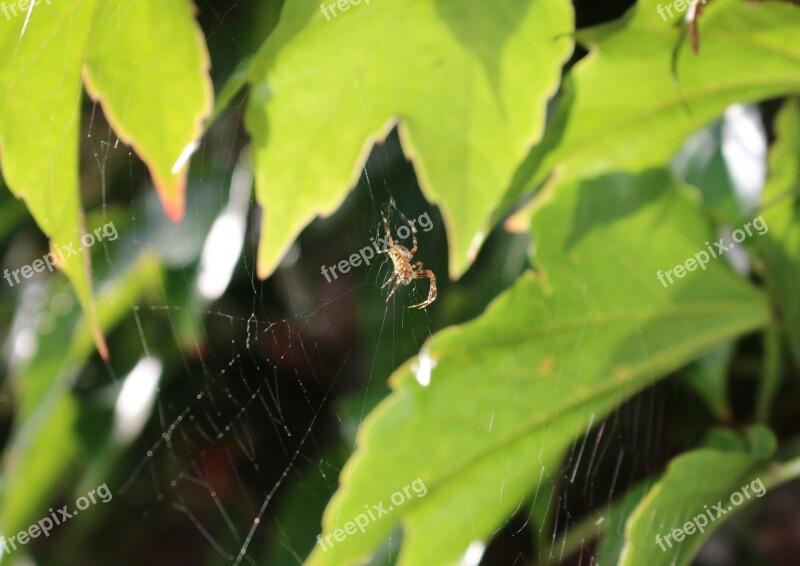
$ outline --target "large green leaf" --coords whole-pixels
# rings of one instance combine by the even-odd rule
[[[78,143],[79,105],[81,97],[81,71],[94,9],[94,1],[85,0],[79,3],[63,2],[35,5],[23,34],[24,15],[19,13],[17,18],[0,18],[0,143],[3,177],[14,195],[23,200],[39,226],[51,238],[51,250],[66,250],[60,266],[75,288],[79,299],[93,326],[99,351],[107,358],[107,353],[92,301],[92,288],[88,254],[81,253],[69,255],[67,250],[80,248],[80,239],[85,230],[79,195],[78,174]]]
[[[157,0],[106,1],[82,0],[74,2],[34,3],[29,16],[18,11],[16,17],[0,18],[0,143],[2,147],[2,171],[7,184],[16,197],[23,199],[42,231],[50,237],[52,250],[80,249],[84,226],[78,179],[78,143],[81,95],[81,74],[84,70],[88,90],[101,101],[108,118],[121,139],[131,144],[149,167],[167,213],[176,220],[182,213],[186,165],[172,169],[199,133],[202,119],[210,113],[212,96],[207,72],[208,56],[202,35],[193,17],[191,4],[185,0],[164,3]],[[99,351],[108,357],[93,304],[89,254],[82,251],[64,259],[60,266],[73,284],[92,325]]]
[[[657,272],[670,269],[704,249],[711,232],[693,200],[663,171],[652,171],[637,177],[611,176],[580,184],[562,185],[546,194],[534,217],[539,272],[525,274],[512,289],[499,297],[477,321],[436,334],[426,346],[426,353],[401,367],[393,377],[394,392],[366,419],[358,437],[358,450],[342,474],[341,486],[324,517],[324,535],[332,533],[371,506],[390,502],[390,495],[420,477],[429,491],[425,497],[411,499],[357,533],[311,554],[309,564],[349,564],[364,558],[402,520],[405,536],[399,564],[443,564],[455,562],[473,541],[486,541],[532,490],[542,471],[554,467],[571,441],[592,422],[596,424],[620,402],[656,379],[682,366],[716,345],[766,324],[770,316],[766,298],[732,273],[723,259],[716,259],[666,288],[657,280]],[[429,386],[421,386],[412,370],[433,366]]]
[[[765,494],[767,480],[765,454],[707,449],[701,449],[684,454],[671,462],[665,475],[648,493],[633,512],[627,523],[625,541],[619,564],[625,566],[654,565],[687,566],[705,540],[741,505],[757,500]]]
[[[800,91],[800,44],[796,40],[800,22],[800,7],[785,3],[769,2],[757,4],[735,0],[718,0],[706,6],[701,21],[702,48],[698,55],[693,54],[687,42],[681,40],[681,27],[665,23],[656,13],[657,0],[647,0],[638,4],[622,20],[579,33],[579,38],[592,45],[592,51],[574,67],[565,83],[565,93],[552,128],[541,144],[533,150],[518,173],[506,199],[509,204],[526,190],[534,188],[556,167],[562,168],[564,176],[590,176],[617,170],[636,172],[663,164],[692,132],[718,115],[731,103],[757,100]],[[677,49],[677,57],[673,75],[673,55]]]
[[[800,225],[798,221],[798,194],[800,190],[800,101],[794,99],[785,104],[776,118],[775,127],[777,139],[770,152],[769,163],[769,177],[763,193],[763,217],[769,230],[759,242],[763,250],[767,270],[766,277],[769,289],[780,311],[795,361],[800,365],[800,296],[797,292],[797,284],[800,277]]]
[[[208,73],[210,62],[203,35],[193,16],[193,5],[187,0],[165,2],[161,0],[105,0],[98,4],[92,26],[84,76],[87,89],[93,97],[100,100],[105,114],[120,139],[131,145],[148,166],[166,213],[175,221],[183,216],[188,159],[172,170],[184,151],[197,141],[204,120],[211,112],[213,93]]]
[[[284,6],[280,22],[258,54],[251,71],[252,89],[246,124],[253,138],[258,200],[264,207],[258,263],[258,276],[267,277],[295,237],[317,214],[331,215],[357,181],[372,144],[397,125],[406,154],[413,159],[420,184],[428,198],[441,206],[448,232],[451,271],[460,276],[488,232],[490,216],[527,151],[543,132],[546,101],[557,86],[562,63],[572,50],[572,8],[566,0],[506,0],[466,3],[454,0],[383,0],[357,5],[326,20],[317,3],[289,2]]]

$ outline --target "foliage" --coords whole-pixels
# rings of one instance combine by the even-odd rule
[[[70,308],[46,331],[31,325],[38,348],[23,362],[7,362],[14,407],[2,472],[2,532],[16,532],[41,516],[54,499],[113,473],[139,455],[113,434],[113,404],[79,394],[78,375],[96,375],[110,355],[133,367],[139,341],[164,349],[168,375],[179,375],[182,359],[209,338],[200,314],[161,326],[140,323],[139,306],[165,303],[196,314],[213,312],[197,291],[200,248],[218,211],[216,188],[238,172],[212,170],[202,156],[193,158],[196,194],[188,164],[202,137],[234,147],[223,126],[243,122],[251,143],[238,167],[252,168],[260,217],[253,219],[258,277],[290,273],[281,263],[297,239],[313,238],[315,219],[333,215],[346,201],[373,191],[369,157],[396,138],[409,164],[390,167],[416,177],[423,199],[438,206],[447,237],[434,255],[444,282],[430,323],[440,329],[420,345],[374,355],[378,378],[388,378],[390,391],[366,392],[355,410],[339,390],[345,421],[359,427],[331,500],[327,476],[307,476],[274,513],[287,521],[287,539],[302,536],[307,565],[354,564],[393,555],[402,528],[396,564],[452,564],[485,545],[531,508],[532,529],[555,528],[572,551],[601,536],[597,555],[620,564],[688,564],[722,522],[663,553],[652,538],[685,525],[703,506],[723,499],[759,474],[768,491],[800,475],[795,426],[785,424],[797,410],[800,339],[798,193],[800,168],[800,6],[788,1],[714,0],[699,17],[700,53],[692,53],[683,17],[660,18],[656,0],[641,0],[620,16],[576,31],[574,6],[565,0],[372,0],[328,18],[315,4],[291,0],[259,8],[253,52],[225,61],[216,109],[211,87],[212,34],[203,35],[188,2],[58,0],[34,5],[27,17],[0,19],[0,162],[5,183],[49,240],[50,250],[69,244],[109,219],[155,218],[146,195],[106,209],[105,193],[116,191],[120,181],[90,176],[81,154],[81,116],[102,112],[111,129],[143,161],[166,216],[182,225],[159,224],[161,249],[88,249],[60,263],[40,302],[77,298],[83,314]],[[642,481],[617,497],[601,515],[612,526],[600,528],[589,512],[575,536],[535,497],[547,485],[568,491],[578,472],[589,475],[594,457],[573,457],[576,445],[602,433],[615,414],[648,391],[676,383],[692,384],[702,418],[688,410],[679,417],[702,433],[680,437]],[[733,104],[757,104],[775,136],[757,210],[744,206],[724,151],[685,143],[696,132],[730,144],[717,122]],[[348,522],[417,479],[427,492],[339,540]],[[488,265],[510,249],[505,230],[524,225],[530,245],[511,276],[496,275]],[[761,217],[767,226],[726,255],[708,258],[716,242],[732,243],[729,231]],[[320,537],[337,537],[328,550],[307,540],[314,517],[302,518],[292,503],[324,512]],[[80,188],[89,179],[101,186],[102,213],[84,217]],[[15,226],[27,221],[13,200],[0,201],[0,218]],[[744,365],[752,369],[747,403],[731,398]],[[272,541],[262,553],[270,563],[288,560],[291,554]],[[325,449],[334,461],[346,459],[349,447],[338,437]],[[250,325],[250,296],[226,305]],[[364,314],[361,324],[366,337],[384,324]],[[20,297],[13,324],[24,324],[25,302]],[[258,294],[245,273],[242,295]],[[137,243],[137,223],[126,224],[130,242]],[[689,172],[672,161],[679,152],[690,163]],[[81,103],[81,85],[99,106]],[[412,320],[405,329],[417,332],[426,321]],[[96,267],[102,253],[111,269]],[[11,250],[11,230],[0,235]]]

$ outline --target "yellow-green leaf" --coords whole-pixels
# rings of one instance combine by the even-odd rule
[[[73,284],[90,322],[100,354],[109,357],[93,305],[89,255],[80,244],[85,228],[79,189],[78,153],[82,70],[90,93],[100,101],[119,137],[132,145],[148,166],[168,215],[175,220],[182,216],[188,158],[213,104],[205,41],[194,18],[190,1],[158,2],[154,0],[107,1],[81,0],[31,3],[29,13],[16,12],[0,21],[0,162],[6,183],[15,195],[24,201],[40,228],[51,240],[51,251],[81,250],[57,262]]]
[[[94,1],[84,0],[80,2],[55,2],[51,4],[35,3],[26,26],[24,13],[12,18],[0,18],[0,124],[0,161],[4,178],[11,191],[23,200],[39,226],[51,238],[51,250],[79,249],[84,227],[78,181],[78,130],[80,122],[81,71],[94,9]],[[99,350],[104,357],[108,356],[92,300],[92,284],[88,252],[70,255],[66,252],[59,265],[75,287],[79,299],[92,325]]]
[[[800,6],[778,2],[755,3],[736,0],[716,0],[705,7],[700,25],[701,45],[700,54],[693,54],[688,41],[682,40],[682,27],[662,20],[657,14],[657,0],[640,1],[622,20],[578,33],[580,39],[591,46],[591,52],[573,68],[565,81],[565,93],[552,128],[541,144],[532,151],[519,171],[505,201],[506,205],[514,202],[524,191],[535,188],[555,168],[561,168],[563,176],[583,177],[621,170],[635,172],[663,164],[690,134],[720,114],[733,102],[754,101],[800,91],[800,44],[797,40],[797,30],[800,26]]]
[[[352,564],[362,560],[401,522],[405,532],[398,564],[455,564],[472,542],[485,543],[520,505],[546,470],[552,470],[571,441],[593,423],[597,425],[613,408],[646,385],[690,362],[720,343],[767,324],[771,316],[766,297],[732,272],[723,258],[712,259],[702,270],[696,267],[667,287],[659,282],[658,275],[702,251],[712,233],[696,204],[663,170],[635,176],[618,175],[558,187],[544,195],[533,221],[539,272],[526,274],[478,319],[433,336],[421,357],[401,367],[392,378],[395,391],[368,417],[359,431],[358,450],[342,472],[340,488],[325,511],[323,536],[329,536],[374,505],[390,506],[391,496],[419,478],[427,488],[425,497],[413,497],[358,531],[324,549],[320,543],[307,562],[312,565]],[[430,372],[424,379],[414,378],[426,369]]]
[[[98,5],[92,25],[84,77],[87,89],[93,97],[101,102],[105,115],[122,141],[131,145],[147,165],[166,212],[173,220],[180,220],[183,216],[188,158],[202,130],[203,122],[211,113],[213,93],[208,73],[210,62],[203,35],[193,16],[193,5],[187,0],[172,1],[154,0],[105,0]]]
[[[259,53],[251,70],[251,95],[246,122],[252,136],[258,201],[264,208],[258,260],[258,276],[267,277],[295,237],[317,215],[331,215],[357,181],[372,144],[397,125],[405,153],[414,161],[417,177],[427,198],[441,207],[449,235],[451,273],[462,274],[488,232],[491,215],[529,147],[542,135],[546,101],[557,86],[562,63],[571,52],[572,7],[566,0],[508,0],[472,2],[449,0],[383,0],[350,5],[346,12],[322,14],[318,3],[286,2],[278,25]]]

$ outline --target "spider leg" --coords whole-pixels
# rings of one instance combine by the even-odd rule
[[[386,302],[390,301],[389,300],[392,296],[397,290],[399,286],[402,282],[402,280],[398,278],[390,293],[389,293],[387,297]]]
[[[421,278],[426,278],[430,279],[430,285],[428,298],[424,301],[418,304],[409,306],[408,308],[416,308],[421,310],[425,308],[435,301],[438,295],[437,291],[435,274],[429,270],[420,270],[418,271],[413,271],[412,277],[416,279]],[[411,267],[422,266],[422,262],[418,262]]]
[[[383,212],[381,212],[381,216],[382,216],[385,229],[390,246],[392,249],[395,245],[391,235],[389,223]]]
[[[414,224],[409,221],[407,221],[411,229],[412,234],[413,238],[413,247],[410,251],[410,256],[413,257],[416,253],[418,249],[417,234],[417,232],[414,226]]]
[[[382,285],[381,289],[385,288],[385,287],[391,283],[394,278],[398,275],[397,272],[393,272],[390,276],[388,280]]]

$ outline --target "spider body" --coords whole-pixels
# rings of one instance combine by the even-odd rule
[[[413,247],[410,251],[405,247],[394,242],[391,233],[388,221],[382,213],[383,220],[388,241],[390,245],[389,248],[380,252],[388,255],[393,265],[393,272],[387,281],[383,284],[382,289],[395,280],[394,286],[387,297],[387,302],[397,290],[400,284],[409,285],[414,279],[425,278],[430,280],[429,294],[425,301],[408,307],[409,308],[425,309],[429,305],[437,298],[436,278],[433,272],[423,268],[423,262],[410,263],[418,248],[416,230],[413,224],[409,222],[413,239]]]

